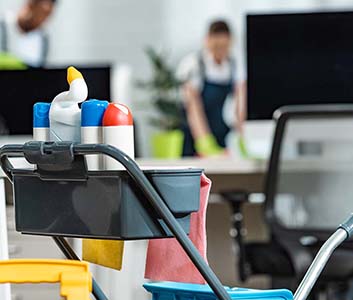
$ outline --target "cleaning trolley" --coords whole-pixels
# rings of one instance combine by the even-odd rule
[[[88,93],[87,86],[81,73],[70,66],[67,77],[70,88],[56,96],[51,104],[39,103],[34,108],[34,137],[44,141],[32,141],[22,144],[5,145],[0,148],[0,161],[2,169],[13,184],[16,230],[24,234],[51,236],[68,260],[9,260],[0,262],[0,283],[20,283],[61,282],[61,296],[69,300],[89,300],[91,291],[97,300],[108,300],[89,272],[87,261],[82,263],[67,241],[67,237],[84,239],[88,249],[94,249],[98,244],[105,246],[98,252],[106,254],[113,249],[116,256],[122,256],[123,240],[153,239],[175,237],[208,285],[161,282],[146,283],[144,287],[152,294],[153,300],[214,300],[246,299],[293,300],[293,294],[288,290],[254,290],[224,287],[208,265],[189,237],[191,214],[200,210],[200,183],[203,170],[194,168],[141,170],[133,158],[133,118],[128,108],[122,105],[95,100],[83,102],[83,120],[78,104],[86,100]],[[323,246],[317,255],[294,296],[295,300],[306,299],[334,249],[353,234],[353,216],[347,221],[342,224]],[[11,158],[24,157],[32,167],[24,168],[14,168]],[[113,266],[119,268],[120,261]]]

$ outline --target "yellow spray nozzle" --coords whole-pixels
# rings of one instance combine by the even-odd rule
[[[75,68],[72,66],[70,66],[67,70],[67,80],[70,85],[72,81],[79,78],[83,78],[82,74]]]

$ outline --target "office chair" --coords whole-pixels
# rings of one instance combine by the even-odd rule
[[[245,242],[241,206],[248,201],[248,194],[244,191],[231,192],[223,194],[224,199],[231,204],[233,211],[233,236],[238,246],[238,270],[241,280],[245,280],[251,275],[265,274],[271,276],[273,288],[295,288],[303,276],[321,245],[343,219],[353,212],[353,105],[285,106],[274,113],[276,127],[264,187],[265,200],[264,207],[264,216],[271,235],[267,242]],[[336,291],[353,278],[353,243],[347,242],[335,252],[312,293],[314,298],[334,287]]]

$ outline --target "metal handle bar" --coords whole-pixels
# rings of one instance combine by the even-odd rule
[[[335,249],[343,242],[347,239],[351,237],[353,233],[353,214],[345,222],[341,224],[338,228],[324,244],[320,249],[301,282],[294,295],[294,300],[306,300],[321,273]]]

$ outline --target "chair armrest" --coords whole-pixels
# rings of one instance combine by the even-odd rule
[[[309,247],[305,247],[298,241],[288,241],[284,239],[278,242],[281,244],[281,245],[285,250],[289,256],[297,279],[301,279],[310,265],[313,259],[312,251],[311,251]]]

